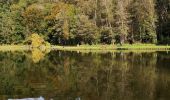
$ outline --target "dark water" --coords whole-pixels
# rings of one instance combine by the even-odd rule
[[[96,53],[82,53],[72,52],[52,51],[48,53],[41,52],[37,50],[25,52],[0,52],[0,100],[5,100],[19,98],[38,98],[40,97],[46,100],[170,100],[170,52],[143,52],[139,53],[132,52],[128,52]]]

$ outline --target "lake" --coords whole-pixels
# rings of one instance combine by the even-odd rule
[[[36,50],[23,52],[19,51],[12,52],[6,51],[0,52],[0,100],[12,100],[17,99],[32,98],[31,100],[38,100],[33,98],[40,98],[46,100],[170,100],[170,52],[166,51],[152,51],[148,52],[142,51],[136,51],[132,52],[128,51],[102,52],[91,52],[59,51],[55,50],[51,51],[41,51],[37,49]]]

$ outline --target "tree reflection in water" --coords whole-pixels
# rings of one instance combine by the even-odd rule
[[[169,66],[170,62],[170,54],[163,52],[149,52],[151,53],[143,52],[138,53],[132,52],[92,53],[62,52],[64,51],[52,51],[48,54],[42,53],[35,59],[35,55],[38,55],[37,51],[29,52],[0,52],[0,100],[7,100],[7,98],[24,98],[28,97],[35,98],[42,96],[47,100],[53,99],[56,100],[73,100],[77,99],[86,100],[161,100],[168,100],[170,97],[170,71]]]

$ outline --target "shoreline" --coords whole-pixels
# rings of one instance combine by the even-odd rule
[[[0,51],[21,51],[30,50],[30,46],[28,45],[0,45]]]
[[[62,46],[52,45],[47,47],[43,46],[43,49],[59,50],[66,51],[112,51],[127,50],[144,50],[153,51],[151,50],[158,51],[165,51],[170,50],[170,46],[162,45],[146,44],[135,44],[133,45],[125,44],[121,46],[117,45],[88,45],[72,46]],[[0,51],[17,51],[30,50],[32,49],[30,45],[0,45]]]
[[[166,50],[170,50],[170,46],[160,45],[144,44],[137,44],[131,45],[127,44],[126,46],[126,44],[121,46],[117,45],[90,45],[92,46],[88,45],[74,46],[52,46],[52,49],[67,51],[72,51],[81,50],[79,51],[84,50],[89,50],[93,51],[94,50],[103,51],[118,50],[116,51],[121,50],[154,50],[159,51]]]

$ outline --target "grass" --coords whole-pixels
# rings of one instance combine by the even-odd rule
[[[72,51],[77,50],[170,50],[170,46],[161,45],[147,44],[135,44],[131,45],[129,44],[125,44],[121,46],[119,45],[89,45],[73,46],[52,46],[53,49],[62,50]]]
[[[170,50],[170,46],[163,45],[147,44],[135,44],[131,45],[129,44],[125,44],[121,46],[119,45],[88,45],[72,46],[59,46],[53,45],[49,48],[50,47],[45,47],[48,49],[58,50],[71,51],[77,51],[77,50],[81,51],[85,50],[83,51],[106,51],[121,50],[141,50],[139,51],[146,50],[152,50],[157,51]],[[24,45],[1,45],[0,47],[0,51],[12,51],[27,50],[31,50],[30,46],[31,47],[32,46]]]
[[[30,48],[30,46],[24,45],[1,45],[0,47],[0,51],[18,51],[29,50]]]

